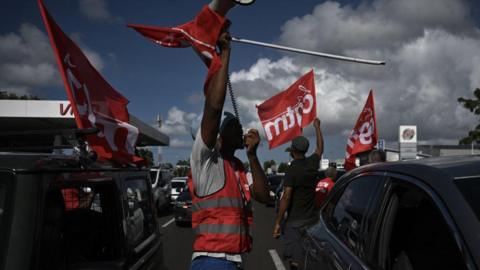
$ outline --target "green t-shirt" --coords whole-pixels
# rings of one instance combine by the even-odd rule
[[[316,212],[314,202],[315,192],[315,188],[318,181],[317,176],[319,166],[320,158],[318,154],[315,153],[304,159],[293,160],[288,168],[286,172],[284,186],[293,188],[292,196],[288,210],[288,216],[287,221],[290,222],[300,220],[307,220],[313,218]]]

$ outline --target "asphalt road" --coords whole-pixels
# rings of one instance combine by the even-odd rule
[[[265,206],[258,203],[254,203],[254,224],[252,230],[254,240],[253,249],[250,253],[244,256],[244,261],[243,268],[246,270],[285,270],[285,262],[281,262],[282,246],[280,240],[271,238],[275,213],[274,208]],[[188,227],[178,227],[173,220],[171,213],[164,213],[164,216],[159,219],[160,230],[163,235],[163,250],[164,264],[167,270],[185,270],[189,269],[192,252],[192,246],[194,238],[194,234],[192,229]],[[272,258],[279,258],[275,260]]]

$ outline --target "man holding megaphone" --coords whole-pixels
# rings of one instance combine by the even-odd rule
[[[192,227],[196,234],[193,247],[194,252],[192,257],[191,270],[239,270],[242,260],[242,254],[249,252],[252,247],[251,225],[253,221],[251,199],[266,202],[269,198],[266,186],[266,177],[256,153],[260,138],[257,130],[250,129],[244,136],[239,119],[232,114],[226,112],[222,115],[227,89],[228,68],[230,55],[230,34],[224,29],[219,38],[217,45],[220,51],[221,68],[213,75],[206,88],[204,109],[200,128],[195,138],[190,159],[191,171],[188,181],[189,188],[192,196]],[[243,164],[235,155],[237,149],[245,149],[252,172],[253,183],[248,182]],[[228,0],[216,0],[211,3],[210,9],[217,11],[225,13],[235,5]]]

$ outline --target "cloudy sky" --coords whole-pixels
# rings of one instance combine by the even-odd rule
[[[386,60],[387,66],[367,66],[281,52],[238,44],[233,45],[231,64],[232,81],[238,97],[242,120],[245,126],[260,128],[255,106],[286,87],[311,68],[315,70],[318,112],[326,138],[325,157],[331,158],[343,158],[347,133],[351,130],[370,89],[374,89],[379,136],[390,142],[397,141],[398,126],[402,124],[418,125],[419,140],[425,143],[455,143],[478,123],[478,119],[457,104],[456,99],[461,96],[471,96],[474,88],[480,87],[480,3],[475,0],[411,0],[339,1],[287,0],[275,1],[276,6],[269,6],[273,1],[259,1],[252,6],[235,8],[229,16],[233,23],[231,33],[236,36],[312,50],[358,57]],[[162,160],[173,162],[188,157],[191,145],[190,131],[198,129],[203,103],[202,88],[206,70],[201,62],[190,49],[169,49],[156,46],[125,27],[126,22],[163,26],[171,26],[189,21],[208,0],[155,1],[95,0],[44,0],[59,25],[80,45],[91,61],[114,87],[130,100],[129,111],[147,123],[153,124],[157,114],[161,114],[163,119],[162,131],[171,137],[171,146],[161,150]],[[44,99],[65,99],[66,97],[40,15],[35,0],[2,0],[0,35],[0,89],[22,94],[34,94]],[[260,152],[261,159],[288,160],[282,146],[270,152],[263,142]],[[313,129],[306,129],[305,134],[313,140]]]

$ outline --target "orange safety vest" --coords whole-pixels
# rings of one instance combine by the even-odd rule
[[[229,161],[224,161],[225,183],[223,188],[213,194],[203,197],[198,197],[195,193],[193,182],[190,174],[187,181],[192,198],[192,227],[196,233],[193,249],[194,251],[236,254],[244,253],[250,251],[252,246],[252,238],[250,234],[250,227],[253,220],[251,204],[251,197],[247,180],[243,165],[241,161],[235,158],[234,164],[237,170],[232,165]]]

